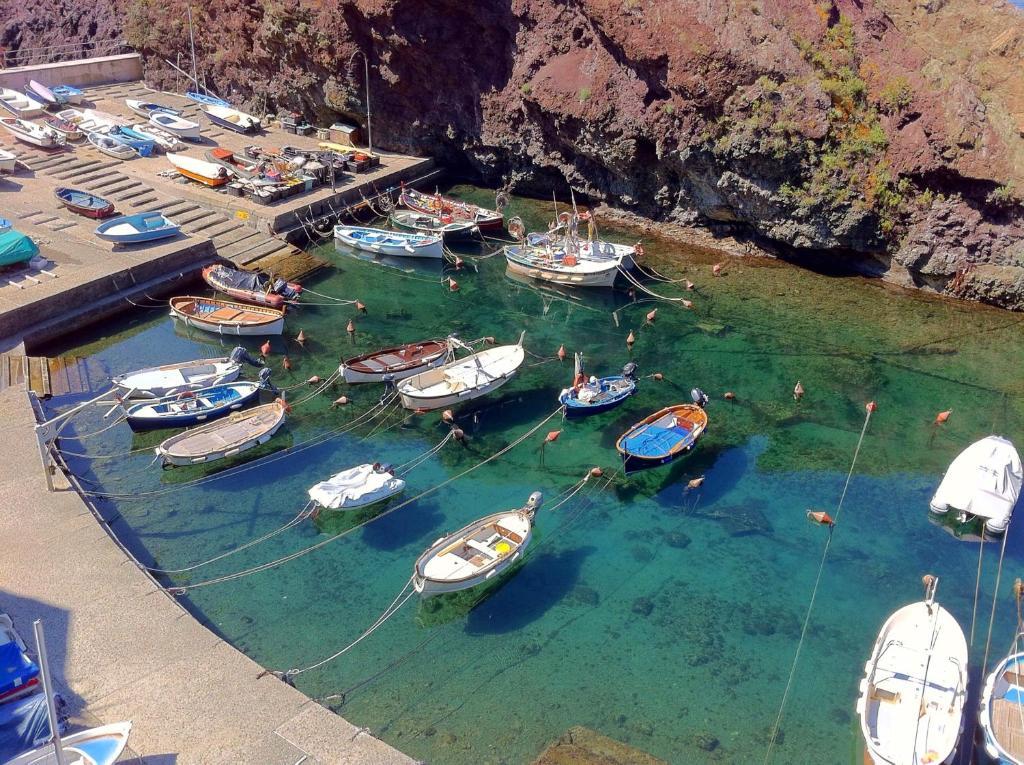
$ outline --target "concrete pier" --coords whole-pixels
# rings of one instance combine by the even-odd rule
[[[50,659],[60,693],[68,699],[76,720],[86,727],[131,719],[130,753],[138,765],[321,765],[349,763],[412,765],[413,761],[272,676],[260,676],[261,667],[198,623],[136,565],[74,489],[48,493],[35,447],[34,416],[26,392],[18,387],[0,391],[0,537],[8,542],[0,559],[0,610],[10,613],[23,636],[30,638],[33,619],[44,619]]]

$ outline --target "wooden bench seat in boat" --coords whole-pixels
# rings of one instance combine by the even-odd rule
[[[524,539],[517,533],[507,529],[500,525],[496,524],[495,527],[496,531],[504,537],[517,545],[521,545]]]
[[[492,560],[498,557],[497,553],[484,544],[474,539],[467,539],[467,545]]]
[[[992,716],[992,727],[995,737],[1008,753],[1018,760],[1024,760],[1024,709],[1019,703],[1005,699],[995,699],[992,704],[991,712]]]
[[[234,321],[241,317],[245,316],[247,312],[240,310],[224,307],[226,308],[220,308],[206,315],[204,319],[213,320],[220,322],[225,322]]]

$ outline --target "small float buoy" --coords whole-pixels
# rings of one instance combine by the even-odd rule
[[[459,283],[453,278],[449,277],[449,288],[451,292],[459,291]]]
[[[292,408],[283,397],[279,397],[274,400],[283,410],[286,413],[291,413]]]
[[[344,406],[348,404],[349,400],[347,396],[343,395],[339,397],[332,403],[331,408],[335,408],[339,406]]]
[[[464,262],[460,256],[456,256],[454,263],[454,267],[459,270],[464,266]]]
[[[657,381],[661,381],[665,378],[662,372],[657,372],[652,374],[652,378]]]
[[[261,355],[265,358],[269,356],[271,352],[271,344],[269,338],[260,348]]]
[[[291,372],[292,367],[292,363],[287,355],[283,359],[282,364],[284,369]]]
[[[633,331],[631,329],[626,339],[627,346],[632,347],[636,341],[636,339]]]
[[[687,489],[697,489],[705,482],[706,478],[704,475],[690,480],[687,485]]]
[[[296,340],[300,346],[304,347],[307,339],[303,329],[300,330],[296,338]]]
[[[721,275],[723,263],[714,264],[712,268],[713,274],[716,277]]]
[[[727,400],[731,400],[729,401],[735,400],[736,396],[734,392],[730,391],[726,391],[724,394],[724,399]]]
[[[799,379],[794,388],[793,392],[794,400],[799,402],[806,393]]]
[[[483,338],[484,343],[486,344],[493,345],[496,343],[496,339],[492,336],[488,336]]]
[[[656,308],[646,314],[646,322],[649,324],[653,324],[655,320],[657,312]]]
[[[685,286],[688,291],[692,291],[695,287],[694,283],[689,280],[687,280],[686,279]]]
[[[603,476],[603,471],[601,467],[595,466],[590,470],[589,474],[590,476],[598,478]]]
[[[559,430],[549,431],[545,438],[545,442],[553,442],[557,440],[560,435],[561,431]]]
[[[684,308],[691,309],[693,308],[693,302],[689,300],[685,299],[682,299],[681,302]]]
[[[866,405],[866,411],[869,413],[874,413],[877,409],[877,405],[875,401],[869,401]]]
[[[354,323],[354,322],[351,318],[348,322],[346,329],[349,334],[355,334],[356,329]]]
[[[448,409],[442,412],[441,417],[442,421],[449,424],[454,422],[454,414],[452,410]]]
[[[367,306],[358,300],[356,302],[356,307],[359,312],[363,314],[367,313]]]
[[[938,413],[936,416],[934,423],[937,425],[946,422],[949,418],[953,410],[949,409]]]
[[[465,440],[465,432],[460,428],[456,427],[452,429],[452,434],[455,440],[461,441]]]
[[[319,375],[314,375],[305,382],[310,385],[316,385],[320,383],[321,379]]]
[[[560,361],[564,361],[566,354],[565,350],[564,345],[560,345],[556,355]]]
[[[426,414],[429,410],[425,408],[421,407],[415,409],[413,413],[416,415],[421,416]]]
[[[807,513],[807,518],[816,523],[827,526],[831,528],[836,524],[828,513],[823,511],[813,511],[809,510]]]
[[[627,292],[628,295],[630,299],[635,301],[636,297],[636,292],[634,288],[630,287]]]

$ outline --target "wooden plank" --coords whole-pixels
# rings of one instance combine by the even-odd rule
[[[28,386],[31,391],[35,392],[37,396],[42,396],[44,391],[44,387],[41,368],[42,368],[41,359],[38,357],[26,357],[28,373]]]
[[[52,397],[52,385],[49,370],[48,359],[41,357],[38,360],[40,373],[42,380],[42,394],[44,398],[48,398]]]
[[[20,384],[24,381],[24,356],[15,355],[10,357],[11,366],[10,385],[12,386]]]
[[[10,387],[10,357],[6,354],[0,354],[0,389]]]
[[[69,390],[66,368],[61,357],[56,358],[47,358],[46,361],[48,369],[51,388],[51,394],[56,396],[68,394]]]

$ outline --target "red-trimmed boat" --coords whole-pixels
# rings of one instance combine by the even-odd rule
[[[399,203],[411,210],[424,214],[434,216],[448,215],[456,220],[473,222],[481,231],[497,231],[504,228],[504,219],[502,213],[448,197],[444,197],[438,193],[431,195],[403,186],[399,199]]]
[[[350,384],[392,381],[399,381],[444,364],[451,359],[452,345],[446,340],[435,339],[410,343],[401,346],[386,348],[344,360],[339,369],[344,380]]]
[[[214,289],[239,301],[280,309],[284,308],[286,303],[297,301],[302,290],[301,285],[255,272],[242,271],[222,264],[213,264],[202,269],[202,278]]]
[[[112,215],[115,210],[113,203],[106,199],[81,190],[65,187],[57,187],[54,191],[56,198],[70,211],[83,216],[94,219],[101,219]]]

